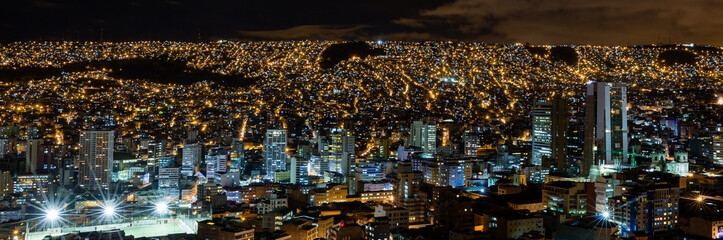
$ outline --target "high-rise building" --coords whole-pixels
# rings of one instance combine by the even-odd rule
[[[310,146],[300,146],[298,149],[298,156],[291,158],[291,167],[290,180],[292,184],[309,184],[309,160],[311,156],[310,150]]]
[[[478,150],[481,146],[480,143],[480,139],[478,135],[473,133],[465,132],[464,135],[464,154],[468,156],[474,156],[478,154]]]
[[[287,142],[287,130],[283,129],[267,129],[265,136],[263,150],[264,148],[264,161],[266,172],[266,177],[273,180],[274,172],[281,170],[286,170],[286,166],[287,156],[286,152]]]
[[[166,198],[175,200],[179,198],[180,190],[180,181],[181,169],[177,167],[165,167],[159,169],[159,180],[158,182],[159,190]]]
[[[621,227],[621,236],[626,237],[629,232],[639,231],[643,231],[650,235],[662,232],[678,229],[679,225],[679,208],[680,188],[675,184],[669,184],[666,182],[660,181],[648,186],[624,185],[617,186],[618,189],[623,189],[621,195],[610,199],[613,205],[619,207],[611,209],[616,222],[620,223]]]
[[[36,203],[45,203],[49,196],[49,188],[52,181],[51,176],[46,174],[42,175],[34,174],[28,175],[18,175],[15,179],[13,186],[13,190],[15,194],[20,195],[17,199],[17,204],[22,205],[29,202]],[[110,178],[107,179],[110,181]]]
[[[329,146],[329,171],[340,173],[344,176],[349,176],[351,167],[353,166],[355,148],[354,137],[349,130],[338,128],[333,128],[330,130],[331,142]]]
[[[80,187],[89,189],[104,188],[108,188],[112,178],[114,131],[81,131],[80,136],[79,161],[79,183]]]
[[[27,139],[36,139],[40,138],[41,134],[40,129],[39,127],[28,127],[27,130]]]
[[[12,151],[10,150],[13,150],[13,147],[10,140],[8,139],[6,139],[0,138],[0,159],[4,158],[6,154],[10,154]]]
[[[200,163],[201,155],[202,157],[201,145],[197,144],[184,144],[183,148],[182,157],[182,167],[181,174],[187,176],[191,176],[195,174],[195,170],[196,166]]]
[[[1,171],[0,174],[0,196],[4,196],[8,194],[10,194],[14,192],[14,183],[12,177],[12,175],[10,171]]]
[[[436,136],[437,126],[433,124],[428,124],[422,121],[414,121],[411,128],[410,137],[411,141],[406,144],[410,146],[421,147],[425,155],[430,156],[436,153]]]
[[[627,103],[626,92],[626,85],[618,83],[596,82],[588,82],[587,89],[585,113],[585,131],[584,154],[582,174],[590,174],[592,168],[598,168],[602,165],[619,165],[627,163],[628,155],[624,154],[628,149]]]
[[[309,184],[308,178],[309,174],[308,169],[308,159],[301,157],[291,157],[291,165],[290,182],[293,184]]]
[[[318,135],[317,138],[317,147],[319,155],[318,161],[315,162],[315,168],[318,169],[317,174],[322,175],[327,171],[329,171],[330,167],[329,161],[330,157],[330,140],[327,136]]]
[[[48,154],[45,150],[44,141],[41,139],[28,139],[27,142],[25,154],[26,158],[26,162],[25,171],[28,173],[35,173],[39,170],[43,170],[43,165],[48,165],[44,163],[46,159],[45,155]]]
[[[691,154],[695,156],[699,157],[703,156],[708,158],[714,163],[719,164],[723,164],[723,139],[720,134],[716,134],[711,136],[709,135],[702,136],[698,136],[690,140],[690,144]]]
[[[229,155],[230,161],[228,172],[239,172],[246,167],[246,164],[244,150],[244,146],[243,142],[239,141],[234,141],[232,145],[232,149],[229,151]]]
[[[394,180],[394,192],[393,201],[395,206],[409,209],[409,221],[414,223],[419,222],[424,220],[424,215],[425,201],[420,194],[420,185],[423,177],[421,171],[413,171],[411,161],[399,161],[397,167],[397,174]]]
[[[379,156],[384,159],[388,159],[390,155],[390,143],[389,139],[381,139],[377,141],[377,143],[379,147]]]
[[[421,163],[420,170],[422,171],[424,178],[424,182],[430,184],[437,186],[468,187],[471,183],[469,180],[472,174],[472,163],[470,160],[458,159],[447,159],[444,161],[426,160]]]
[[[149,149],[148,147],[149,153],[149,158],[156,158],[164,157],[166,156],[168,152],[167,145],[167,140],[160,140],[158,141],[154,141],[149,143]]]
[[[567,138],[567,164],[556,169],[559,172],[565,172],[574,174],[578,174],[580,170],[575,163],[581,163],[583,159],[584,145],[584,123],[581,118],[571,118],[569,122]]]
[[[558,98],[554,98],[550,101],[544,100],[540,100],[535,103],[533,108],[532,125],[532,155],[531,164],[539,166],[545,164],[543,167],[550,167],[546,165],[554,163],[556,167],[560,167],[566,165],[567,143],[567,130],[568,122],[567,105],[564,99]],[[552,160],[548,162],[542,161],[547,159]]]
[[[217,182],[221,180],[221,174],[227,172],[228,156],[226,155],[206,155],[206,177],[209,179],[215,179]]]

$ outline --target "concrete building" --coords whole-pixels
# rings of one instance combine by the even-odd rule
[[[411,141],[407,141],[407,146],[421,147],[425,156],[430,156],[437,152],[436,151],[436,136],[437,126],[434,124],[429,124],[422,121],[414,121],[411,126],[410,139]]]
[[[585,183],[581,182],[563,181],[558,181],[556,182],[551,182],[543,184],[542,191],[542,202],[545,209],[558,212],[566,218],[573,218],[582,216],[587,213],[587,204],[588,196],[586,192]]]
[[[263,215],[276,209],[284,207],[288,207],[288,197],[279,197],[274,194],[266,198],[260,198],[250,202],[250,207],[257,209],[255,210],[259,215]]]
[[[459,231],[469,231],[474,230],[474,217],[473,208],[474,200],[461,194],[462,190],[445,187],[438,187],[434,189],[434,226],[444,226]]]
[[[13,189],[14,193],[20,195],[16,200],[16,204],[22,205],[27,203],[31,203],[40,204],[45,203],[50,194],[49,192],[49,187],[52,179],[50,175],[17,175],[13,184]]]
[[[332,128],[330,131],[330,135],[331,141],[329,145],[329,171],[336,172],[341,174],[346,177],[351,175],[351,169],[355,162],[355,142],[354,137],[349,130],[340,128]]]
[[[412,162],[408,161],[401,161],[397,163],[397,172],[396,176],[393,180],[394,188],[394,196],[393,201],[395,206],[405,208],[410,211],[409,217],[411,223],[414,223],[423,221],[425,216],[425,200],[421,194],[419,189],[423,176],[421,171],[412,171]]]
[[[173,200],[177,200],[180,195],[180,183],[181,169],[177,167],[168,167],[164,168],[160,168],[159,173],[158,190],[164,195],[166,199]]]
[[[622,153],[628,152],[627,100],[626,93],[626,85],[618,83],[596,82],[589,82],[587,85],[587,91],[585,107],[585,129],[584,154],[582,174],[586,174],[599,175],[601,165],[612,165],[629,164],[627,155]]]
[[[690,234],[707,238],[714,239],[719,239],[723,238],[723,217],[703,216],[690,217]]]
[[[554,98],[550,101],[544,100],[539,100],[534,103],[532,119],[532,155],[531,164],[538,166],[549,167],[553,163],[557,169],[566,165],[567,155],[567,137],[568,115],[568,107],[565,101],[560,98]]]
[[[389,225],[390,230],[395,231],[402,229],[409,229],[409,210],[404,208],[395,207],[391,205],[383,204],[379,204],[374,209],[374,218],[385,218]]]
[[[114,131],[80,131],[79,166],[80,169],[78,182],[80,187],[90,190],[96,190],[107,189],[112,179]]]
[[[249,228],[238,226],[231,222],[226,222],[219,220],[208,220],[197,223],[197,236],[201,239],[229,240],[254,240],[254,228]]]
[[[184,144],[182,154],[182,168],[181,173],[185,176],[193,176],[196,172],[196,168],[200,163],[202,156],[202,146],[198,144]]]
[[[610,199],[611,205],[618,206],[613,213],[615,221],[620,224],[621,235],[625,237],[631,232],[642,231],[649,235],[671,230],[675,230],[679,228],[679,206],[680,190],[677,185],[664,182],[659,182],[647,185],[643,184],[625,184],[617,186],[622,195]]]

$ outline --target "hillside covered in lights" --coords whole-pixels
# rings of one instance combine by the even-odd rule
[[[346,118],[381,125],[411,116],[466,120],[475,123],[495,121],[512,122],[528,113],[533,100],[557,95],[572,99],[572,105],[579,105],[583,96],[584,83],[595,80],[627,83],[631,92],[646,92],[646,98],[631,96],[631,101],[641,104],[658,100],[715,102],[716,94],[721,91],[723,55],[717,47],[672,46],[603,47],[599,46],[536,46],[451,42],[376,42],[344,44],[322,41],[238,42],[219,41],[204,43],[170,42],[87,43],[77,42],[29,42],[0,45],[0,76],[4,116],[23,114],[51,114],[64,117],[83,115],[82,109],[97,109],[118,117],[92,120],[114,125],[124,125],[140,115],[150,119],[163,119],[166,125],[201,125],[230,118],[235,121],[249,116],[271,114],[264,119],[284,123]],[[670,94],[675,91],[700,92],[705,94]],[[323,51],[333,49],[333,54],[325,56]],[[204,112],[224,113],[220,115],[198,114]],[[5,122],[11,122],[13,118],[3,118]]]

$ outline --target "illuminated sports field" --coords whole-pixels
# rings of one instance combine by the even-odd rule
[[[28,234],[28,240],[41,240],[48,235],[57,236],[75,232],[83,232],[100,231],[116,229],[120,229],[124,231],[126,236],[143,237],[148,237],[163,236],[171,234],[188,233],[195,233],[195,222],[205,220],[200,218],[196,219],[191,219],[184,221],[168,218],[170,219],[155,220],[149,221],[147,220],[134,222],[132,227],[129,223],[115,224],[110,224],[94,226],[78,227],[65,227],[61,229],[55,229],[44,231],[32,232]]]

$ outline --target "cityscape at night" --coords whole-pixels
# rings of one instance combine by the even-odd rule
[[[95,3],[85,4],[41,1],[3,3],[7,9],[18,10],[0,18],[0,66],[0,239],[17,240],[105,239],[194,240],[304,240],[637,239],[723,239],[723,115],[723,31],[716,15],[722,4],[701,0],[695,8],[670,1],[670,9],[652,2],[564,3],[559,0],[536,4],[521,1],[467,0],[381,2],[372,0],[365,4],[322,1],[315,3],[209,3],[203,6],[182,1]],[[43,13],[46,24],[27,16],[28,12]],[[645,21],[673,23],[639,25]]]

